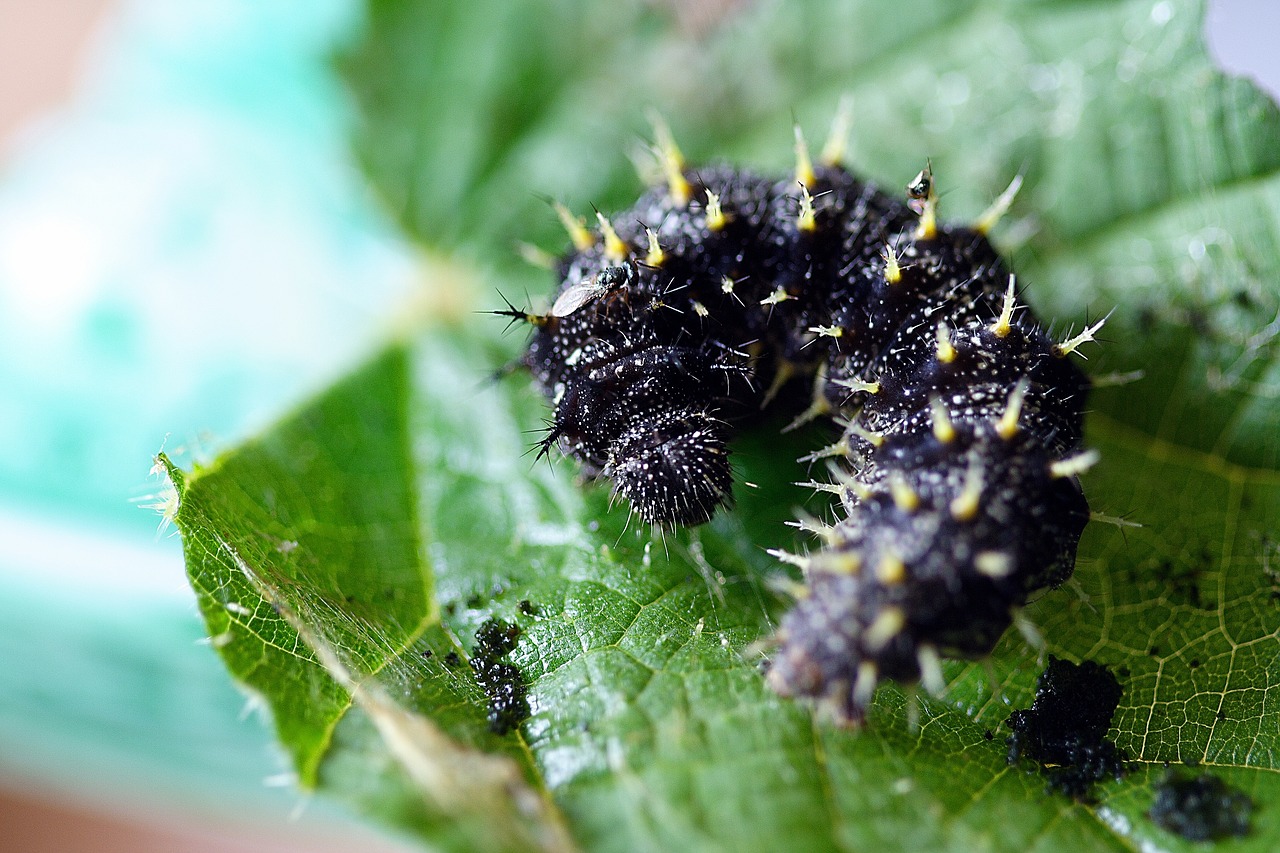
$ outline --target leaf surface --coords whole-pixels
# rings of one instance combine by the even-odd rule
[[[822,439],[813,434],[782,442],[768,425],[740,442],[739,508],[704,528],[655,539],[610,508],[603,488],[579,489],[569,465],[522,457],[547,409],[520,380],[485,386],[483,376],[520,347],[477,317],[454,329],[439,321],[374,359],[261,437],[178,479],[189,570],[215,641],[234,676],[262,694],[303,784],[330,790],[434,846],[608,850],[927,849],[950,850],[1193,849],[1144,817],[1164,762],[1198,761],[1249,793],[1258,805],[1252,835],[1231,849],[1268,850],[1280,845],[1280,716],[1280,471],[1277,345],[1280,281],[1280,115],[1265,95],[1212,69],[1200,42],[1200,5],[1171,2],[834,4],[748,9],[695,40],[654,7],[566,5],[540,15],[519,4],[372,4],[367,32],[342,61],[363,113],[358,148],[375,185],[408,231],[456,272],[424,299],[429,314],[472,297],[463,282],[479,270],[489,289],[549,291],[550,282],[512,267],[509,246],[518,237],[557,246],[552,218],[531,191],[549,190],[577,207],[623,205],[637,190],[624,157],[647,105],[660,104],[689,153],[780,167],[788,149],[790,112],[806,124],[828,114],[842,91],[855,97],[850,159],[870,175],[902,184],[931,156],[950,216],[974,216],[1020,170],[1028,186],[1001,238],[1042,314],[1078,325],[1114,308],[1103,346],[1088,350],[1094,375],[1142,371],[1141,380],[1096,392],[1089,439],[1105,460],[1084,479],[1092,505],[1143,527],[1090,526],[1072,586],[1043,595],[1029,610],[1053,654],[1111,665],[1126,689],[1112,734],[1137,764],[1128,779],[1099,787],[1099,803],[1084,806],[1044,792],[1043,780],[1005,763],[1003,718],[1031,701],[1038,655],[1011,632],[984,666],[949,662],[947,695],[922,701],[920,730],[909,730],[903,691],[883,687],[864,732],[843,731],[767,691],[748,647],[770,631],[784,607],[769,583],[781,571],[763,548],[795,544],[783,522],[811,498],[790,483],[804,476],[793,460]],[[484,697],[464,660],[480,624],[495,615],[522,628],[511,658],[526,679],[533,715],[517,732],[489,732]]]

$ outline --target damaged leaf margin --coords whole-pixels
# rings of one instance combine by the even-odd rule
[[[302,788],[324,787],[341,798],[364,800],[371,795],[370,781],[324,771],[325,762],[351,764],[335,753],[356,750],[334,732],[346,725],[367,741],[370,729],[343,721],[356,714],[368,720],[395,765],[363,762],[367,772],[385,774],[399,794],[397,823],[491,850],[575,850],[558,810],[542,790],[530,757],[519,737],[499,739],[486,730],[484,698],[466,668],[457,676],[445,662],[466,654],[460,643],[441,625],[429,567],[422,558],[415,520],[404,515],[414,488],[403,393],[377,393],[406,386],[406,353],[394,346],[260,439],[187,474],[162,453],[156,461],[177,494],[170,510],[183,538],[188,574],[215,646],[237,681],[269,711]],[[367,477],[325,477],[331,464],[360,456],[394,464],[374,465]],[[224,487],[242,480],[228,467],[252,470],[265,486],[260,494]],[[309,487],[292,493],[278,488],[292,479]],[[329,447],[306,443],[327,435]]]

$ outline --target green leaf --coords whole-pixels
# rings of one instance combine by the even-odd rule
[[[564,848],[563,830],[545,815],[548,806],[524,779],[535,774],[527,751],[486,732],[483,694],[471,678],[453,672],[447,657],[462,650],[440,622],[431,575],[422,560],[409,429],[406,353],[395,347],[263,438],[185,477],[161,457],[179,493],[176,522],[183,531],[188,572],[213,641],[233,675],[266,702],[304,788],[322,784],[400,826],[484,849]]]
[[[649,105],[661,105],[692,159],[714,155],[779,167],[789,155],[790,115],[816,123],[845,91],[854,94],[853,163],[891,185],[903,183],[931,156],[949,216],[973,216],[1021,169],[1028,186],[1001,238],[1043,314],[1078,324],[1115,307],[1103,346],[1089,351],[1094,374],[1143,372],[1142,380],[1096,392],[1089,433],[1105,460],[1084,479],[1092,505],[1143,527],[1090,526],[1072,586],[1046,594],[1028,610],[1054,654],[1111,665],[1126,689],[1112,732],[1137,769],[1086,806],[1045,793],[1042,779],[1005,764],[1003,718],[1031,700],[1038,654],[1008,635],[985,667],[953,661],[944,698],[923,700],[920,729],[910,730],[903,691],[883,687],[864,732],[843,731],[767,691],[748,651],[785,609],[767,582],[781,571],[762,549],[793,541],[783,522],[805,498],[794,461],[818,436],[780,442],[768,426],[739,443],[744,482],[735,513],[662,540],[628,526],[601,488],[579,489],[570,466],[522,456],[547,408],[521,381],[482,382],[520,343],[472,317],[459,329],[436,323],[386,351],[253,441],[175,480],[189,572],[216,645],[235,677],[263,696],[303,785],[333,792],[388,824],[440,848],[649,849],[1193,849],[1144,817],[1164,762],[1199,761],[1244,790],[1259,804],[1252,835],[1231,849],[1270,850],[1280,844],[1280,719],[1271,710],[1280,694],[1280,388],[1275,317],[1280,314],[1280,112],[1249,84],[1220,76],[1204,56],[1198,2],[937,3],[770,5],[745,10],[695,39],[654,7],[562,4],[550,11],[513,4],[373,3],[366,33],[342,61],[365,121],[357,146],[377,189],[433,259],[426,313],[448,321],[468,297],[493,304],[492,288],[549,290],[552,282],[509,267],[512,239],[555,241],[553,218],[531,192],[550,191],[576,206],[622,204],[638,190],[624,157]],[[466,653],[480,624],[496,615],[523,630],[511,658],[527,680],[533,715],[516,733],[489,732],[485,698],[465,663],[450,667],[448,653]]]

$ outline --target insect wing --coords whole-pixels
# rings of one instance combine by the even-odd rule
[[[604,291],[597,282],[595,278],[572,285],[560,293],[551,309],[551,315],[555,317],[566,317],[573,314],[602,295]]]

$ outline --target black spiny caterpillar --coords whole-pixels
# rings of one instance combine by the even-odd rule
[[[1088,379],[1067,358],[1098,326],[1064,343],[1053,342],[1017,297],[1014,279],[985,235],[1010,202],[1017,183],[972,228],[938,224],[932,174],[927,167],[908,187],[904,204],[839,166],[839,133],[815,168],[797,132],[797,175],[785,181],[726,166],[688,170],[664,126],[657,127],[666,182],[593,230],[558,207],[575,245],[556,265],[561,285],[550,313],[497,312],[533,324],[534,333],[522,361],[556,409],[542,452],[557,444],[591,477],[606,477],[646,523],[663,526],[700,524],[732,499],[728,439],[735,424],[766,405],[793,406],[800,422],[829,414],[842,427],[838,441],[810,457],[828,460],[835,482],[813,485],[838,494],[845,516],[831,527],[808,522],[823,542],[811,556],[778,555],[804,568],[808,588],[780,627],[768,681],[781,694],[820,698],[844,721],[860,722],[881,678],[941,689],[940,655],[974,658],[988,654],[1032,593],[1068,579],[1089,510],[1075,476],[1095,460],[1080,448]]]

